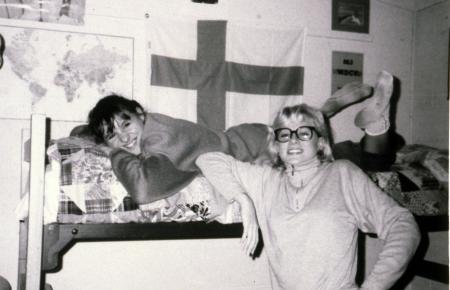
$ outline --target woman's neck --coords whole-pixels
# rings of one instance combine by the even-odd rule
[[[288,178],[290,184],[296,188],[299,189],[303,188],[317,173],[320,166],[322,164],[320,160],[316,158],[312,159],[312,160],[302,164],[296,165],[288,165],[285,172]]]
[[[300,164],[290,164],[286,166],[286,173],[293,176],[297,173],[299,173],[299,174],[303,172],[309,171],[309,169],[311,169],[319,167],[321,164],[321,162],[317,157],[310,160]]]

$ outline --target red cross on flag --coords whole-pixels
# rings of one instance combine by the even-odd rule
[[[270,124],[274,115],[283,104],[302,101],[304,73],[303,57],[305,38],[305,29],[288,29],[252,27],[221,20],[179,20],[155,18],[149,21],[148,31],[151,44],[151,86],[149,106],[151,111],[159,112],[175,117],[187,119],[217,129],[224,129],[230,126],[246,122],[257,122]]]

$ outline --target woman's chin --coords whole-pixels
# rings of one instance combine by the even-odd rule
[[[137,147],[132,147],[130,148],[126,147],[122,147],[122,149],[130,153],[135,155],[139,155],[141,152],[140,153],[140,148],[136,146]]]
[[[298,167],[296,166],[301,166],[308,163],[306,160],[287,160],[289,161],[285,161],[285,165],[286,164],[290,166],[293,166]]]
[[[311,158],[307,158],[297,157],[295,158],[290,158],[284,162],[286,165],[291,166],[298,167],[310,164],[310,163],[315,161],[316,159],[315,157]]]

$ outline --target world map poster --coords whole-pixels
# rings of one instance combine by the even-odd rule
[[[111,93],[116,93],[132,98],[133,90],[133,38],[82,33],[0,26],[0,32],[5,39],[6,47],[4,54],[4,64],[0,71],[0,118],[29,118],[32,112],[45,114],[54,120],[85,121],[89,111],[101,97]]]

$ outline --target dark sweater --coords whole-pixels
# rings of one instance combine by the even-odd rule
[[[121,149],[114,150],[111,154],[112,167],[119,180],[138,203],[147,203],[170,196],[189,184],[200,171],[195,164],[197,157],[203,153],[219,151],[231,155],[241,161],[254,161],[264,153],[267,147],[268,127],[262,124],[244,124],[230,128],[224,132],[215,131],[203,126],[184,120],[172,118],[165,115],[154,113],[148,113],[146,119],[141,140],[142,155],[137,156]]]

